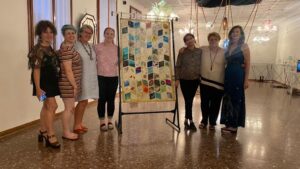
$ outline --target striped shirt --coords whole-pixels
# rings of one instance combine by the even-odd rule
[[[77,94],[80,94],[81,90],[81,86],[82,68],[82,62],[81,57],[78,52],[74,49],[74,46],[68,46],[63,43],[62,44],[60,48],[60,57],[59,57],[61,64],[61,72],[59,80],[59,86],[62,98],[75,98],[78,96],[74,96],[74,92],[73,87],[70,82],[67,78],[65,70],[63,64],[63,62],[68,61],[72,61],[72,71],[76,82],[77,88]]]

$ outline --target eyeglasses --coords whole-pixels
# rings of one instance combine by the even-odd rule
[[[94,32],[84,31],[83,32],[89,35],[92,35],[93,33]]]

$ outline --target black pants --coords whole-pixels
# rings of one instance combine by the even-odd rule
[[[209,119],[209,124],[213,126],[216,125],[216,121],[218,117],[220,106],[223,94],[223,90],[220,90],[210,86],[202,84],[200,84],[200,88],[201,88],[200,92],[201,96],[201,105],[202,115],[202,119],[201,123],[207,125]]]
[[[180,83],[181,88],[185,103],[185,118],[191,120],[193,120],[192,113],[193,100],[196,93],[197,89],[199,85],[199,80],[182,80],[181,78]]]
[[[110,77],[98,76],[99,94],[98,105],[97,107],[98,115],[100,119],[104,119],[105,117],[105,107],[107,102],[107,108],[108,118],[112,118],[114,113],[115,107],[114,103],[115,101],[115,97],[118,84],[118,77]]]

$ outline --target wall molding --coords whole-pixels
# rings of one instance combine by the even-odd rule
[[[0,132],[0,139],[2,139],[9,136],[12,136],[32,127],[37,126],[40,121],[40,119],[38,119],[21,125],[19,126],[14,127],[10,129],[5,130]],[[96,103],[97,105],[97,101],[92,101],[88,103],[87,108],[95,105]],[[56,112],[54,120],[56,120],[61,117],[60,116],[62,113],[62,111],[57,113]]]

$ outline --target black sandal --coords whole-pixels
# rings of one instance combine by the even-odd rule
[[[188,121],[185,121],[184,124],[184,129],[187,130],[190,128],[190,124],[189,126]]]
[[[49,146],[53,148],[60,148],[61,145],[60,144],[58,141],[52,142],[50,142],[50,139],[56,137],[55,135],[50,135],[52,136],[47,135],[46,143],[46,147],[50,147]]]
[[[193,131],[197,131],[197,129],[194,123],[192,122],[190,122],[190,126],[189,129]]]
[[[203,124],[205,123],[200,123],[199,125],[199,129],[206,129],[207,125]]]
[[[44,142],[42,141],[47,139],[46,136],[47,131],[41,131],[40,129],[38,136],[38,142]]]

